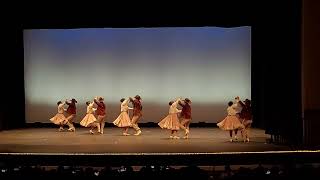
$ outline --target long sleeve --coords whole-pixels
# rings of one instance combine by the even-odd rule
[[[181,102],[180,100],[178,103],[181,107],[185,107],[186,106],[182,103]]]
[[[227,110],[228,115],[236,115],[237,113],[237,111],[231,106],[232,107],[228,107]]]
[[[170,106],[169,111],[170,115],[172,113],[178,113],[179,111],[177,108],[177,106],[180,101],[180,99],[177,100]]]
[[[102,104],[95,99],[94,98],[94,103],[98,105],[100,107],[102,107]]]
[[[235,103],[231,106],[234,110],[235,111],[237,112],[235,113],[240,113],[242,109],[241,105],[239,103]]]
[[[125,99],[122,103],[122,105],[125,105],[123,106],[128,105],[129,101],[129,99]]]
[[[171,106],[175,108],[177,108],[178,103],[180,103],[180,99],[179,99],[175,101]]]
[[[90,106],[88,107],[93,108],[94,102],[93,102],[88,105]]]

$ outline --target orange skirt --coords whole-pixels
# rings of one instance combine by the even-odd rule
[[[117,119],[114,122],[113,120],[113,124],[117,126],[118,127],[130,127],[131,125],[131,121],[129,116],[127,112],[123,111],[124,112],[121,112]]]
[[[177,114],[170,114],[167,116],[157,124],[163,129],[175,130],[179,130],[180,128],[180,124]]]
[[[86,127],[90,127],[92,124],[97,122],[97,120],[93,114],[86,114],[86,116],[80,121],[80,125]]]
[[[63,115],[65,114],[59,113],[57,114],[49,120],[51,121],[51,122],[57,125],[65,124],[64,123],[65,120],[66,122],[66,117]]]
[[[236,116],[227,116],[226,118],[217,124],[217,125],[220,129],[228,131],[230,130],[243,129],[244,127],[243,123],[242,125],[238,117]]]

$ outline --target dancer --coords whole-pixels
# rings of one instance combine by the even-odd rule
[[[72,131],[75,132],[75,128],[73,124],[73,120],[76,116],[76,105],[77,101],[73,98],[71,101],[67,100],[66,101],[65,103],[68,105],[67,112],[67,124],[69,127],[68,131]]]
[[[230,135],[230,142],[233,142],[233,137],[232,139],[233,130],[235,134],[235,140],[237,140],[237,133],[239,129],[243,129],[244,127],[241,123],[238,117],[237,118],[237,114],[236,107],[231,100],[228,104],[227,112],[228,114],[226,118],[217,124],[218,127],[223,130],[229,131]]]
[[[234,104],[232,106],[236,113],[237,118],[241,121],[239,122],[242,122],[243,114],[241,113],[244,106],[244,105],[240,99],[240,97],[238,96],[236,96],[234,102]],[[235,130],[235,140],[238,140],[237,134],[238,130]]]
[[[250,141],[249,136],[249,131],[251,127],[252,122],[252,118],[251,101],[248,99],[247,98],[244,102],[244,105],[241,114],[242,114],[242,118],[241,120],[244,127],[245,128],[241,130],[241,134],[244,139],[244,142],[248,142]]]
[[[241,116],[241,112],[244,106],[244,105],[240,99],[240,97],[238,96],[236,96],[235,99],[233,106],[233,108],[236,112],[236,116],[237,114],[238,118],[242,118],[239,116]]]
[[[97,106],[98,106],[96,112],[97,116],[97,120],[99,124],[100,122],[100,133],[103,134],[104,132],[105,121],[106,113],[106,107],[104,103],[104,98],[102,97],[95,97],[94,101]]]
[[[64,107],[65,103],[63,103],[60,101],[57,102],[58,108],[58,112],[55,116],[50,119],[51,122],[57,125],[59,125],[60,129],[59,127],[59,131],[63,131],[64,129],[63,130],[63,125],[65,125],[67,121],[66,118],[63,113],[64,113]]]
[[[141,100],[142,100],[140,96],[138,95],[136,95],[134,100],[131,98],[130,97],[130,101],[133,105],[133,116],[131,122],[132,127],[135,129],[136,133],[133,135],[141,135],[142,132],[138,125],[138,121],[141,119],[142,115],[142,107]]]
[[[93,130],[96,126],[97,128],[98,133],[100,133],[100,123],[97,122],[97,120],[93,114],[96,109],[94,107],[93,109],[94,102],[87,101],[86,103],[87,107],[87,113],[84,118],[80,121],[80,125],[84,126],[85,127],[90,127],[90,131],[89,129],[90,134],[94,134]]]
[[[180,122],[182,126],[183,126],[190,131],[190,130],[189,126],[192,118],[191,115],[191,100],[187,98],[184,98],[186,99],[182,101],[184,102],[183,104],[180,100],[179,103],[179,104],[182,108],[181,115],[180,113],[181,120]],[[183,138],[188,138],[188,135],[190,134],[185,134],[185,137]]]
[[[181,138],[176,135],[177,131],[181,128],[181,129],[185,130],[185,134],[188,135],[189,131],[189,130],[180,124],[177,114],[181,112],[181,110],[177,109],[177,106],[178,104],[181,100],[181,98],[179,98],[175,101],[170,101],[169,104],[170,108],[169,109],[169,115],[168,115],[162,120],[157,124],[163,129],[167,129],[171,130],[171,133],[170,138],[178,139]]]
[[[119,127],[124,128],[123,133],[124,136],[127,136],[131,134],[128,134],[128,130],[131,125],[131,121],[129,116],[128,113],[128,109],[134,109],[128,106],[128,105],[130,98],[127,99],[123,98],[119,101],[121,102],[120,110],[121,110],[120,114],[117,118],[113,123],[115,125]]]

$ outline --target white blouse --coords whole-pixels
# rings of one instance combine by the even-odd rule
[[[130,99],[125,99],[121,104],[121,112],[126,112],[130,109],[134,109],[128,106],[129,100]]]
[[[94,102],[91,102],[87,107],[87,114],[93,114],[96,109],[97,108],[93,108],[94,104]]]
[[[239,100],[238,100],[232,105],[233,109],[237,112],[235,113],[240,113],[242,111],[242,107],[240,103],[239,104]]]
[[[63,112],[64,114],[64,108],[65,102],[64,102],[58,105],[58,113],[62,114]]]
[[[233,106],[229,106],[227,109],[227,112],[229,116],[232,116],[237,114],[237,112],[234,108]]]
[[[169,114],[181,113],[180,112],[182,111],[178,109],[177,110],[177,106],[180,101],[180,99],[177,100],[170,106],[169,110]]]

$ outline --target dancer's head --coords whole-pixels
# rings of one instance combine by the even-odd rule
[[[141,97],[138,95],[137,95],[133,98],[140,100],[141,100]]]
[[[237,96],[236,95],[235,100],[239,100],[240,98],[241,97]]]
[[[245,101],[244,101],[246,106],[250,106],[251,105],[251,101],[249,99],[245,99]]]
[[[58,105],[62,104],[62,102],[60,101],[58,101],[57,104]]]
[[[90,103],[90,101],[87,101],[86,104],[88,107]]]
[[[185,100],[184,101],[189,104],[191,104],[191,100],[189,98],[185,98]]]
[[[99,97],[98,100],[99,101],[101,102],[105,100],[104,99],[103,97]]]
[[[121,97],[120,102],[123,102],[125,99],[126,98],[122,98]]]
[[[233,104],[232,100],[231,102],[230,100],[228,103],[228,106],[232,106]]]
[[[73,97],[71,100],[72,103],[77,103],[77,102]]]
[[[175,101],[170,101],[169,104],[170,107],[174,102]]]

